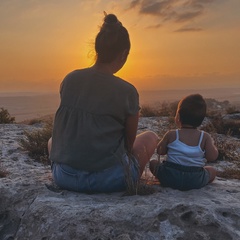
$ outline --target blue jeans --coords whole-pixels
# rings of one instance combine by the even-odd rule
[[[52,173],[54,181],[60,188],[72,191],[90,193],[102,193],[123,191],[127,189],[126,174],[128,168],[128,173],[127,175],[131,177],[131,180],[136,182],[139,178],[138,161],[135,159],[128,160],[130,159],[125,154],[123,157],[123,161],[118,163],[110,168],[97,172],[88,172],[73,168],[65,164],[53,162],[52,167]]]

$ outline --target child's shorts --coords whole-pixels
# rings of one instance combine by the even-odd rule
[[[197,189],[201,188],[206,185],[207,185],[210,179],[210,176],[208,171],[202,167],[197,167],[185,166],[166,161],[159,165],[157,172],[157,176],[159,180],[161,185],[164,187],[170,187],[174,189],[182,190],[183,191],[193,189]]]
[[[139,168],[137,160],[134,158],[132,156],[130,161],[128,157],[129,156],[125,155],[123,157],[123,161],[118,163],[110,168],[97,172],[89,172],[75,169],[65,164],[53,162],[52,167],[52,173],[54,182],[61,188],[72,191],[88,193],[102,193],[123,191],[127,189],[126,174],[130,176],[132,181],[138,181],[139,177]]]

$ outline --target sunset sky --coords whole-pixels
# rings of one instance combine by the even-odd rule
[[[240,0],[124,0],[118,1],[98,0],[0,0],[0,92],[19,91],[58,91],[59,84],[67,73],[77,68],[90,67],[94,61],[94,39],[104,18],[103,11],[116,14],[121,22],[129,31],[132,46],[128,60],[123,69],[116,74],[130,82],[140,90],[177,89],[209,88],[222,87],[240,87]]]

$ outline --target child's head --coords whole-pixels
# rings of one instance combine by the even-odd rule
[[[206,115],[206,110],[207,108],[206,103],[202,96],[199,94],[193,94],[183,98],[179,103],[178,105],[177,114],[179,118],[181,125],[189,125],[195,127],[196,127],[200,126]]]

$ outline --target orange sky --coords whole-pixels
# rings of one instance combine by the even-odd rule
[[[116,74],[135,85],[139,90],[148,89],[156,89],[234,87],[240,87],[240,0],[136,0],[132,1],[82,0],[51,0],[35,1],[1,0],[0,8],[0,92],[13,91],[57,91],[63,78],[68,72],[78,68],[89,67],[93,62],[93,42],[103,18],[103,11],[116,14],[119,19],[128,30],[130,35],[132,46],[128,60],[123,69]]]

